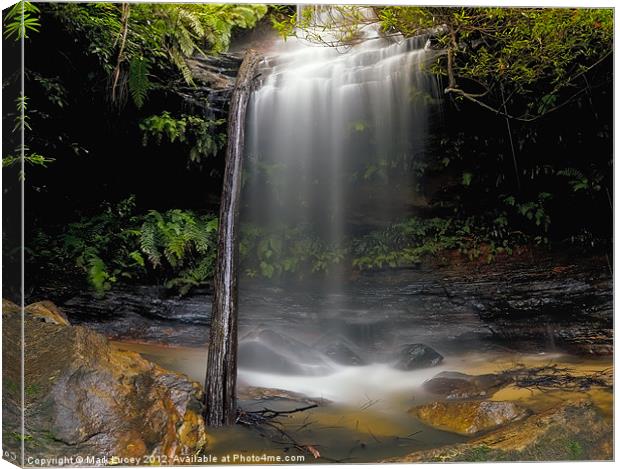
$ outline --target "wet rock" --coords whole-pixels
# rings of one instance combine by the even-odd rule
[[[438,374],[429,380],[423,383],[423,388],[431,393],[440,395],[447,399],[468,399],[475,398],[490,397],[496,392],[510,383],[511,381],[510,377],[496,374],[472,375],[451,371],[445,371]]]
[[[209,290],[197,290],[190,295],[183,297],[174,294],[162,287],[154,286],[118,286],[107,292],[104,297],[98,297],[92,292],[83,292],[63,302],[62,307],[72,321],[77,323],[115,321],[126,315],[137,315],[142,317],[146,320],[159,320],[194,325],[206,325],[210,324],[212,297]]]
[[[443,356],[430,347],[424,344],[408,344],[403,346],[397,354],[394,367],[401,370],[412,370],[431,367],[438,365],[443,361]]]
[[[362,366],[366,364],[364,360],[346,345],[342,343],[331,343],[324,348],[324,353],[334,362],[341,365],[350,366]]]
[[[239,344],[238,355],[238,364],[240,368],[271,373],[299,375],[304,374],[303,368],[287,357],[273,350],[273,349],[259,341],[246,341]]]
[[[430,426],[440,429],[464,435],[472,435],[497,428],[528,416],[528,412],[524,409],[512,402],[490,401],[465,401],[463,402],[434,402],[430,404],[415,407],[412,411],[421,421]]]
[[[576,266],[574,258],[561,261],[556,254],[550,257],[530,258],[484,267],[477,273],[451,275],[445,286],[451,296],[462,299],[476,310],[481,320],[487,324],[495,339],[512,348],[523,347],[542,349],[559,349],[575,353],[594,355],[607,355],[613,352],[613,297],[612,280],[605,258],[580,258]]]
[[[118,340],[191,346],[205,346],[208,340],[211,304],[212,299],[207,290],[196,291],[183,298],[171,294],[161,287],[149,286],[122,287],[118,286],[107,292],[104,297],[96,297],[90,292],[84,292],[63,302],[62,307],[73,325],[85,325],[113,340]]]
[[[21,323],[17,315],[4,314],[3,335],[3,355],[5,370],[3,413],[3,433],[18,436],[6,439],[5,445],[16,452],[24,439],[27,457],[96,456],[141,457],[145,455],[166,455],[193,454],[204,449],[208,440],[202,415],[202,391],[200,385],[191,381],[185,376],[165,370],[134,353],[114,350],[104,336],[80,326],[65,326],[43,322],[27,314],[24,322],[26,347],[25,364],[25,438],[21,438],[19,415],[21,390],[19,342]]]
[[[11,301],[3,298],[2,301],[2,312],[5,313],[18,313],[22,310],[21,309],[18,305]]]
[[[419,462],[438,461],[447,462],[470,461],[552,461],[575,460],[613,460],[613,431],[611,421],[604,418],[591,401],[582,400],[574,402],[568,402],[486,434],[464,443],[446,446],[434,449],[417,451],[406,456],[391,459],[384,462]]]
[[[291,391],[280,389],[249,386],[239,386],[237,393],[238,400],[253,401],[282,400],[311,405],[315,404],[321,406],[330,404],[329,400],[319,397],[309,397],[303,394]]]
[[[45,322],[63,325],[70,325],[67,317],[62,310],[50,301],[40,301],[26,306],[25,310],[34,316],[40,318]]]
[[[25,307],[25,312],[38,320],[49,323],[63,325],[71,325],[63,311],[50,301],[38,301],[40,302],[33,303]],[[3,313],[20,313],[21,309],[18,305],[8,300],[3,299],[2,308]]]
[[[186,59],[193,78],[195,82],[195,86],[175,86],[175,91],[189,104],[203,109],[206,114],[216,117],[225,117],[237,74],[241,63],[241,57],[233,54],[224,53],[214,56],[206,56],[198,54]]]

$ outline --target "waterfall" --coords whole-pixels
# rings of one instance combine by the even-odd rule
[[[415,189],[415,169],[423,160],[431,113],[437,110],[438,82],[425,68],[441,53],[426,46],[429,37],[382,36],[369,9],[352,47],[327,47],[319,41],[299,37],[276,41],[259,66],[260,82],[250,98],[246,123],[245,167],[241,224],[246,231],[242,248],[247,258],[242,272],[262,278],[262,283],[242,282],[240,316],[247,324],[240,332],[239,361],[241,382],[257,386],[280,387],[318,396],[333,378],[333,399],[357,399],[376,391],[367,387],[368,372],[380,382],[403,379],[404,372],[391,368],[398,348],[417,336],[408,329],[401,331],[405,312],[398,304],[381,304],[350,281],[342,260],[350,240],[411,215]],[[317,7],[303,11],[306,19],[310,10],[316,21],[334,20],[334,12]],[[328,44],[339,40],[339,31],[325,31],[320,26],[314,31]],[[271,278],[277,288],[267,288]],[[415,379],[427,378],[416,373]]]
[[[438,53],[424,48],[427,38],[382,37],[373,24],[360,28],[361,42],[348,49],[328,47],[296,38],[278,41],[261,67],[262,83],[252,96],[248,112],[247,125],[248,139],[246,153],[247,168],[243,220],[272,228],[280,226],[305,226],[330,245],[340,245],[347,236],[365,231],[377,224],[382,226],[410,213],[415,165],[424,151],[429,111],[436,96],[436,81],[423,69]]]

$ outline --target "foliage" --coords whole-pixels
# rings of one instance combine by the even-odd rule
[[[370,11],[368,7],[361,7],[357,5],[316,5],[312,6],[305,6],[300,10],[288,14],[284,8],[277,9],[271,13],[272,26],[282,37],[295,36],[307,42],[329,47],[334,47],[345,50],[365,40],[364,36],[360,30],[362,26],[378,22],[376,18]]]
[[[138,219],[132,214],[135,202],[134,197],[130,197],[116,205],[105,204],[103,212],[91,217],[84,217],[78,221],[68,225],[66,230],[58,240],[56,245],[51,244],[53,251],[52,256],[58,258],[84,272],[91,287],[98,293],[104,293],[120,280],[129,281],[139,278],[144,271],[144,263],[140,261],[137,239],[139,233],[136,229]],[[46,251],[40,253],[45,256]]]
[[[328,273],[344,260],[345,252],[342,247],[329,245],[307,227],[303,225],[292,227],[281,225],[271,229],[267,229],[254,225],[244,225],[242,229],[240,245],[240,254],[242,263],[245,267],[245,273],[248,277],[279,278],[283,276],[302,278],[313,273]]]
[[[226,135],[219,130],[226,121],[221,119],[211,120],[197,116],[184,114],[177,118],[172,117],[169,112],[165,111],[159,115],[153,115],[143,120],[140,125],[144,137],[143,144],[147,145],[149,138],[154,139],[157,144],[161,143],[164,137],[171,143],[178,141],[190,145],[189,160],[193,163],[198,163],[204,158],[217,155],[218,151],[225,147]]]
[[[84,41],[87,53],[96,57],[109,78],[112,101],[119,105],[124,104],[128,93],[138,108],[144,104],[148,91],[157,85],[151,81],[162,74],[153,71],[174,67],[188,84],[192,84],[192,76],[186,59],[196,53],[220,53],[228,48],[233,28],[252,28],[268,10],[265,5],[205,4],[163,4],[159,3],[119,4],[103,3],[75,3],[50,5],[51,13],[59,19],[72,34]]]
[[[4,155],[2,159],[2,167],[5,168],[20,164],[21,162],[44,167],[49,163],[53,162],[55,159],[46,157],[30,149],[25,143],[20,143],[13,154]],[[27,113],[28,96],[19,96],[16,101],[16,111],[14,119],[14,126],[12,130],[13,134],[24,132],[24,138],[26,135],[26,131],[32,131],[29,121],[30,117]],[[25,175],[21,175],[22,179]]]
[[[597,76],[595,72],[598,65],[611,57],[613,42],[613,10],[580,8],[495,8],[394,6],[369,8],[351,5],[304,8],[301,16],[280,14],[271,16],[275,29],[283,36],[294,35],[313,43],[340,48],[348,48],[367,39],[359,33],[363,27],[374,23],[378,25],[385,36],[402,35],[406,36],[427,35],[432,39],[434,48],[444,51],[431,69],[434,74],[447,77],[446,92],[451,93],[459,99],[468,99],[498,114],[525,121],[533,120],[560,108],[578,96],[603,83],[611,81],[611,76]]]
[[[4,34],[5,38],[14,38],[15,40],[28,39],[28,32],[38,32],[41,25],[38,16],[40,12],[39,8],[31,2],[22,1],[18,2],[10,8],[4,18]]]
[[[549,196],[542,194],[536,201],[520,203],[508,196],[504,201],[505,209],[497,209],[495,216],[456,218],[410,218],[364,235],[347,239],[338,245],[330,244],[306,225],[292,226],[280,225],[270,229],[251,224],[243,224],[240,242],[240,259],[244,275],[249,278],[302,280],[311,276],[320,276],[353,271],[384,269],[415,265],[425,260],[444,261],[455,253],[473,261],[492,262],[499,254],[511,255],[516,247],[528,244],[547,244],[547,237],[510,228],[517,223],[507,221],[511,216],[522,217],[521,227],[543,225],[548,222],[544,206]],[[39,233],[28,250],[37,264],[56,267],[63,274],[72,266],[84,275],[93,289],[101,295],[117,283],[158,283],[184,296],[193,288],[209,284],[214,273],[217,251],[217,217],[176,209],[163,212],[152,210],[144,215],[134,215],[134,201],[132,197],[116,205],[106,204],[103,212],[68,225],[64,233],[56,237]]]
[[[175,209],[162,213],[153,210],[144,215],[135,215],[135,198],[131,196],[115,205],[106,203],[102,212],[70,224],[57,236],[39,231],[27,248],[33,262],[62,273],[73,270],[76,274],[85,276],[88,283],[98,294],[103,294],[118,283],[157,282],[184,295],[193,287],[203,285],[212,278],[216,252],[217,219],[209,215],[199,215],[192,212]]]
[[[392,225],[382,230],[375,231],[352,241],[352,266],[361,270],[383,268],[387,267],[391,268],[416,264],[429,257],[438,258],[453,250],[472,260],[481,259],[490,263],[499,254],[512,254],[513,248],[528,241],[527,236],[508,229],[505,213],[493,220],[477,218],[472,216],[464,219],[435,217],[427,219],[415,217]]]
[[[432,71],[448,78],[447,91],[474,101],[500,113],[524,120],[532,120],[559,108],[594,85],[596,78],[605,82],[610,77],[596,77],[590,72],[611,55],[613,39],[613,9],[529,8],[459,8],[437,7],[386,7],[378,10],[383,31],[398,31],[407,36],[433,31],[437,46],[447,51],[439,58]]]
[[[178,289],[181,294],[185,294],[193,287],[203,285],[212,278],[217,254],[217,237],[218,219],[212,216],[198,216],[192,212],[175,209],[162,214],[152,210],[146,216],[140,230],[140,250],[147,258],[153,268],[170,272],[165,283],[166,287]],[[144,265],[144,261],[140,255],[141,261]]]
[[[456,239],[452,236],[447,236],[446,232],[452,221],[444,219],[436,218],[428,220],[414,218],[390,226],[383,230],[375,231],[366,235],[352,243],[353,266],[362,269],[370,269],[386,267],[395,267],[419,262],[426,254],[436,254],[440,251],[456,247]]]
[[[151,66],[148,60],[143,57],[132,57],[129,63],[129,67],[128,88],[134,103],[139,108],[141,108],[146,100],[147,94],[152,85],[149,80],[150,70]]]

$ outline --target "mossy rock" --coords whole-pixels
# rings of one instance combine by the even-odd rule
[[[508,461],[558,461],[581,460],[613,460],[613,434],[612,423],[606,419],[590,400],[585,399],[562,404],[473,439],[467,442],[428,450],[417,451],[403,457],[389,459],[384,462],[433,462]]]

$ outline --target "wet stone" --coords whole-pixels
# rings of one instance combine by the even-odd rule
[[[490,401],[465,401],[463,402],[435,402],[414,408],[413,412],[421,421],[430,426],[440,429],[464,435],[474,435],[486,431],[498,428],[509,423],[522,419],[530,414],[527,410],[512,402]]]
[[[438,374],[423,384],[423,388],[427,391],[441,396],[447,399],[465,399],[489,397],[510,383],[510,377],[496,374],[472,375],[451,371],[445,371]]]
[[[394,365],[394,368],[407,371],[418,369],[431,367],[439,365],[443,360],[443,356],[430,347],[424,344],[408,344],[403,346],[396,355],[396,361]]]

